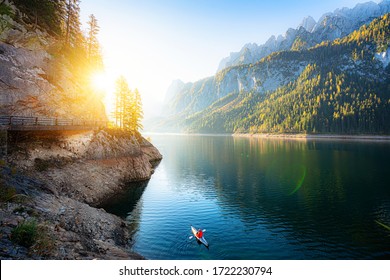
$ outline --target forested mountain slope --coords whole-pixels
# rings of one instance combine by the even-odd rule
[[[230,89],[228,94],[215,99],[211,105],[201,110],[184,110],[167,120],[164,125],[175,124],[175,128],[194,132],[235,133],[239,132],[252,133],[341,133],[390,134],[390,70],[389,66],[390,16],[386,14],[347,36],[333,41],[326,41],[312,48],[306,50],[286,51],[274,53],[256,63],[227,68],[217,74],[215,78],[210,78],[202,81],[203,93],[197,95],[190,92],[182,93],[193,102],[207,91],[207,95],[218,96],[222,86],[237,84],[235,88]]]

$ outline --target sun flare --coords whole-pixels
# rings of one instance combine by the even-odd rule
[[[112,88],[113,83],[110,78],[106,73],[102,72],[95,72],[97,73],[93,73],[90,78],[91,85],[95,90],[104,91],[110,91]]]
[[[107,115],[109,118],[113,110],[114,106],[113,99],[114,101],[115,83],[115,75],[110,75],[109,73],[105,72],[94,72],[94,73],[90,75],[90,80],[91,88],[98,93],[103,93],[104,98],[102,100],[105,106]]]

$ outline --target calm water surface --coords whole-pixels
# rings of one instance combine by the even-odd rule
[[[390,259],[390,143],[330,141],[269,140],[250,138],[235,138],[227,136],[199,136],[153,135],[151,140],[165,156],[150,181],[130,188],[128,193],[117,198],[105,206],[106,210],[121,216],[131,222],[134,250],[150,259],[355,259]],[[205,236],[210,244],[209,250],[190,238],[190,225],[207,229]]]

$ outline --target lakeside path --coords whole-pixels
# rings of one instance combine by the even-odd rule
[[[372,135],[344,135],[322,134],[316,134],[318,135],[312,134],[233,134],[232,137],[249,137],[269,139],[283,139],[304,140],[302,141],[309,140],[336,140],[357,141],[375,141],[390,142],[390,136]]]

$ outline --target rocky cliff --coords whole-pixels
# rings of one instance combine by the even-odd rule
[[[67,118],[78,118],[85,119],[92,118],[105,119],[104,107],[101,101],[102,96],[90,88],[86,81],[85,73],[79,72],[64,54],[63,42],[59,39],[51,36],[45,31],[31,24],[24,23],[19,11],[12,4],[2,4],[6,8],[1,10],[0,21],[0,114],[7,115],[40,116]]]
[[[167,111],[169,115],[182,114],[190,115],[206,108],[218,100],[232,94],[237,94],[241,92],[248,92],[252,90],[260,93],[264,93],[268,91],[272,91],[283,85],[287,84],[298,77],[308,62],[293,58],[286,60],[276,60],[271,63],[266,62],[258,64],[256,68],[249,65],[228,68],[218,73],[213,77],[208,78],[192,83],[184,84],[178,88],[178,92],[169,101],[166,106]]]
[[[103,130],[102,131],[64,136],[43,135],[23,141],[18,146],[19,151],[13,152],[9,159],[23,170],[32,170],[33,176],[38,178],[52,188],[54,193],[68,196],[90,205],[96,206],[125,187],[125,183],[148,180],[154,172],[153,163],[162,159],[161,154],[152,144],[140,136],[128,136],[119,132],[114,133]]]
[[[129,182],[148,180],[152,174],[154,166],[162,157],[155,147],[139,135],[129,136],[117,131],[99,131],[80,134],[68,134],[52,135],[44,134],[18,138],[18,144],[13,146],[9,160],[11,167],[3,162],[0,172],[0,212],[1,222],[0,255],[1,259],[90,259],[94,258],[105,259],[137,259],[142,257],[131,252],[131,231],[132,225],[119,218],[100,209],[99,205],[114,195],[126,190]],[[42,232],[32,246],[28,247],[18,245],[11,241],[16,227],[32,221],[36,221],[38,227]]]

